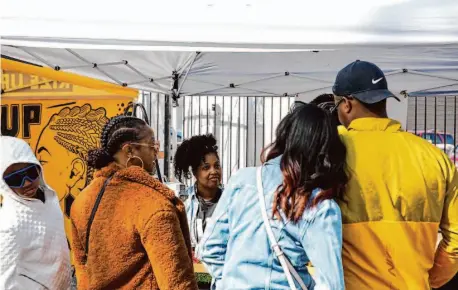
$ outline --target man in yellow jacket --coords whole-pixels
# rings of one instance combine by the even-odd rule
[[[446,154],[425,140],[401,130],[401,124],[387,117],[386,106],[386,99],[390,97],[397,98],[387,89],[387,81],[382,71],[374,64],[362,61],[356,61],[343,68],[337,76],[333,89],[339,120],[348,130],[341,136],[347,147],[347,161],[350,177],[344,198],[340,203],[343,219],[343,258],[346,286],[348,290],[381,289],[412,289],[419,290],[440,287],[452,278],[458,271],[458,174],[456,168]],[[436,251],[439,228],[442,234],[442,239]]]

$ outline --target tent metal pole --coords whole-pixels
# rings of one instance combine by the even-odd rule
[[[245,85],[248,84],[252,84],[257,82],[269,80],[278,78],[283,77],[286,75],[283,73],[280,74],[276,74],[276,75],[263,78],[246,82],[237,84],[237,86]]]
[[[187,69],[184,76],[183,80],[182,80],[180,85],[176,93],[177,96],[179,96],[183,86],[187,78],[188,74],[191,69],[197,58],[200,53],[201,52],[195,52],[194,58],[193,59],[187,68]]]
[[[154,78],[150,78],[144,74],[128,63],[125,63],[126,66],[134,72],[141,76],[147,80],[151,80]]]
[[[59,66],[54,69],[58,70],[64,70],[80,68],[91,67],[110,66],[117,65],[121,65],[126,64],[126,61],[120,61],[118,62],[99,63],[93,63],[84,65],[80,65],[61,67]]]
[[[438,75],[431,74],[420,72],[413,70],[408,70],[408,74],[409,73],[422,76],[431,77],[446,80],[454,81],[458,81],[458,78],[453,78],[441,76],[436,76]]]
[[[89,61],[84,58],[77,53],[70,49],[66,49],[66,51],[67,51],[73,55],[80,60],[90,65],[92,65],[92,62]]]
[[[126,61],[125,63],[126,67],[127,67],[140,76],[144,78],[143,80],[135,81],[128,83],[126,83],[128,86],[131,85],[147,83],[151,83],[152,84],[158,88],[164,90],[159,92],[161,93],[168,92],[169,90],[165,87],[159,84],[157,81],[162,80],[169,79],[170,77],[171,76],[166,76],[158,78],[149,77],[141,72]]]
[[[54,68],[54,66],[41,57],[25,48],[26,47],[15,47],[18,48],[25,52],[31,56],[35,58],[45,64],[49,67]]]
[[[170,175],[169,177],[170,171],[169,172],[170,165],[170,143],[171,145],[170,138],[170,130],[171,112],[170,99],[170,95],[166,94],[165,96],[164,109],[164,142],[164,176],[166,176],[168,181],[169,179],[170,181]]]
[[[126,84],[120,81],[114,77],[110,75],[110,74],[103,70],[99,67],[93,63],[89,61],[74,51],[70,49],[66,49],[66,50],[80,60],[92,66],[97,70],[112,80],[120,85],[127,86]]]
[[[436,87],[420,90],[415,92],[416,93],[427,92],[433,90],[442,89],[448,87],[452,87],[458,85],[458,83],[451,83],[453,84],[444,85]],[[415,95],[414,92],[413,95]]]
[[[110,75],[110,74],[103,70],[98,67],[95,67],[95,69],[109,78],[120,85],[125,86],[126,86],[128,85],[120,81],[114,77]]]
[[[324,83],[333,83],[334,81],[325,80],[311,77],[305,76],[295,73],[290,73],[290,76],[297,78],[310,80]]]

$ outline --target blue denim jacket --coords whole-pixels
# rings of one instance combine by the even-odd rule
[[[212,220],[205,231],[203,239],[198,247],[197,256],[203,261],[213,278],[213,289],[289,289],[288,283],[280,264],[271,249],[261,213],[256,184],[256,168],[244,168],[231,178],[215,210]],[[298,272],[309,289],[329,289],[336,290],[345,289],[341,256],[342,246],[342,228],[341,213],[337,204],[332,200],[325,200],[304,212],[302,219],[296,224],[287,221],[283,222],[275,218],[271,219],[271,225],[278,241],[285,254]],[[275,190],[282,182],[282,174],[280,168],[281,156],[266,163],[262,171],[264,192],[267,210],[272,213],[273,195]],[[310,260],[316,269],[315,280],[309,275],[306,265]],[[313,197],[320,191],[315,190]]]
[[[188,223],[190,232],[191,239],[191,243],[193,247],[196,247],[198,242],[197,240],[196,233],[195,222],[197,214],[198,206],[198,200],[195,193],[195,185],[192,185],[186,189],[187,198],[185,202],[185,206],[187,218]]]

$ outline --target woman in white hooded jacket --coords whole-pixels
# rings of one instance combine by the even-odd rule
[[[47,186],[43,178],[41,165],[26,142],[20,139],[0,135],[0,290],[7,289],[34,290],[38,289],[65,290],[70,288],[70,262],[69,251],[64,229],[64,223],[63,216],[56,193]]]

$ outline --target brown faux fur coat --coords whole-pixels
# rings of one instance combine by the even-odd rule
[[[78,289],[174,289],[197,289],[193,268],[189,231],[184,206],[171,190],[154,178],[141,168],[135,166],[124,169],[113,163],[95,173],[95,178],[90,185],[81,192],[73,204],[71,211],[73,241],[72,246],[78,284]],[[95,216],[90,233],[88,257],[85,257],[86,234],[89,218],[97,196],[108,176],[113,176],[106,188]]]

